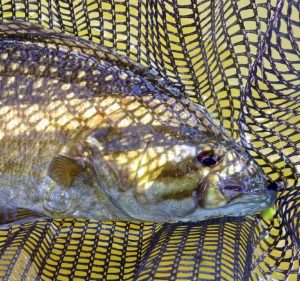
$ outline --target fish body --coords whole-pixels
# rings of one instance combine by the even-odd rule
[[[53,216],[78,216],[97,219],[132,219],[158,221],[195,220],[214,215],[249,214],[260,211],[273,204],[276,193],[266,189],[267,180],[260,169],[252,160],[201,107],[180,96],[176,88],[162,84],[152,72],[127,59],[117,55],[103,48],[76,38],[45,31],[36,26],[18,23],[0,23],[0,155],[0,204],[2,208],[26,208]]]

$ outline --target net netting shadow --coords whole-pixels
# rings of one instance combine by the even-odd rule
[[[299,270],[300,223],[300,198],[299,185],[300,157],[299,153],[300,139],[299,95],[300,3],[286,0],[270,1],[199,1],[195,0],[177,1],[43,1],[0,1],[0,18],[6,21],[21,20],[39,24],[46,28],[71,34],[115,50],[116,52],[157,71],[163,79],[163,83],[175,85],[183,95],[205,107],[217,121],[232,137],[241,141],[249,153],[272,180],[281,180],[286,184],[278,195],[275,216],[269,220],[256,216],[214,218],[199,222],[158,223],[108,222],[67,219],[41,219],[37,221],[14,225],[0,230],[0,275],[3,280],[255,280],[298,280]],[[26,211],[20,210],[18,217],[26,216]]]

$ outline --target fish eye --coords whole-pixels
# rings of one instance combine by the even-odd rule
[[[203,151],[199,153],[196,157],[197,161],[198,161],[203,165],[207,167],[209,167],[217,165],[219,162],[220,157],[219,156],[215,154],[214,150],[206,150],[208,151]]]

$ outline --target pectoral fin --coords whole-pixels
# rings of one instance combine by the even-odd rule
[[[75,176],[84,171],[85,171],[86,167],[85,167],[84,163],[80,163],[80,161],[61,155],[59,155],[52,159],[52,160],[49,166],[48,171],[48,176],[59,185],[66,187],[70,187],[72,183]]]

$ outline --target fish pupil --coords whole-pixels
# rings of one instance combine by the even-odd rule
[[[196,158],[199,162],[203,164],[203,165],[208,167],[216,165],[218,162],[218,156],[214,154],[214,151],[212,150],[208,150],[210,151],[204,151],[198,154]]]
[[[212,166],[217,164],[217,162],[214,158],[210,157],[206,157],[208,158],[205,158],[202,160],[202,164],[206,166]]]

